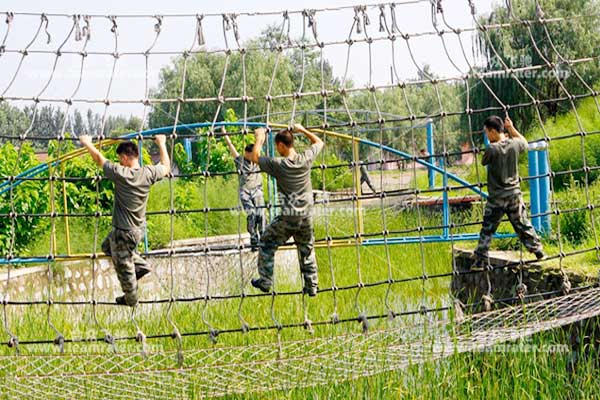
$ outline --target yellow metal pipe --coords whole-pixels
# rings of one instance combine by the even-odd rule
[[[355,140],[353,143],[353,159],[355,167],[354,168],[354,180],[355,188],[357,196],[361,197],[361,190],[360,171],[359,162],[360,164],[359,149],[359,142]],[[358,223],[358,230],[360,235],[360,239],[362,242],[362,235],[364,231],[363,220],[362,205],[359,197],[356,202],[357,215]]]
[[[65,164],[61,162],[61,172],[63,180],[62,183],[63,200],[63,204],[65,216],[64,215],[65,231],[66,242],[67,254],[69,255],[71,254],[70,235],[69,221],[68,212],[68,206],[66,186],[65,175]]]

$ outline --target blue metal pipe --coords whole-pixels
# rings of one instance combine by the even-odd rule
[[[185,138],[183,141],[184,151],[185,149],[186,154],[186,158],[187,162],[191,162],[192,160],[192,150],[191,141],[189,138]]]
[[[532,224],[536,231],[541,231],[540,217],[538,215],[540,210],[539,203],[539,178],[533,178],[529,180],[530,190],[530,210],[532,217]],[[539,174],[538,165],[538,158],[537,151],[531,148],[528,152],[528,173],[530,177],[536,176]]]
[[[430,243],[438,243],[454,241],[475,241],[479,239],[479,233],[463,233],[465,234],[442,235],[411,236],[401,237],[394,237],[385,239],[383,238],[375,238],[363,240],[362,245],[367,246],[371,246],[389,244],[407,244]],[[500,239],[517,237],[517,234],[494,234],[494,238]]]
[[[434,144],[433,129],[433,123],[430,118],[427,122],[426,129],[427,147],[427,151],[429,155],[429,160],[428,160],[430,164],[435,165],[435,157],[432,155],[435,154]],[[429,189],[433,189],[435,186],[435,171],[428,167],[428,173]]]
[[[446,190],[448,186],[448,174],[445,168],[443,176],[443,189],[444,187],[443,196],[443,224],[444,226],[443,231],[443,235],[448,238],[450,234],[449,228],[450,222],[450,212],[449,197],[448,190]],[[442,166],[444,166],[443,159],[442,160]]]
[[[548,175],[549,171],[547,150],[542,150],[537,152],[538,164],[538,174],[540,177],[538,180],[539,191],[538,212],[545,215],[540,216],[540,231],[545,235],[549,235],[551,232],[551,218],[549,214],[545,214],[550,210],[550,179]]]

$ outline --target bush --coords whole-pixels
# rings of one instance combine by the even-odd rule
[[[344,188],[348,188],[353,186],[353,175],[351,169],[345,166],[340,166],[333,168],[327,168],[323,170],[316,168],[312,170],[311,175],[313,189],[318,190],[334,191]],[[315,160],[315,166],[322,164],[329,166],[335,166],[348,163],[339,159],[336,155],[325,150],[325,154],[317,156],[317,160]],[[325,186],[323,185],[323,181],[325,181]]]
[[[575,211],[565,211],[584,207],[587,203],[584,191],[580,184],[571,177],[567,190],[559,195],[560,209],[564,211],[560,213],[560,232],[561,236],[573,244],[577,245],[583,242],[590,236],[592,229],[589,212],[587,209]]]
[[[19,216],[13,219],[4,217],[0,218],[0,254],[5,255],[12,251],[14,255],[18,254],[27,247],[36,236],[36,228],[41,221],[41,217],[31,216],[31,214],[37,214],[46,212],[48,203],[48,184],[44,181],[35,181],[27,180],[12,190],[0,195],[0,213],[6,215],[14,211]],[[15,176],[39,163],[30,143],[23,143],[20,149],[16,148],[8,141],[0,147],[0,176],[4,177]]]
[[[582,153],[580,137],[551,140],[549,148],[551,170],[556,173],[583,168],[583,156],[585,155],[587,166],[600,166],[600,134],[592,134],[583,137],[584,142],[583,155]],[[545,122],[545,130],[550,138],[557,138],[576,133],[580,131],[579,123],[572,112]],[[586,132],[595,132],[600,124],[600,117],[593,99],[587,99],[580,102],[577,107],[577,113],[581,124]],[[554,179],[554,189],[559,191],[570,187],[571,178],[583,184],[585,179],[585,172],[577,171],[569,174],[559,174]],[[540,127],[529,131],[527,135],[529,140],[542,139],[544,134]],[[600,175],[600,171],[594,169],[588,173],[588,185],[597,180]]]

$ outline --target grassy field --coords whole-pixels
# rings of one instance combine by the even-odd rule
[[[170,333],[173,329],[172,320],[182,333],[240,329],[240,315],[251,327],[302,323],[306,317],[314,322],[327,321],[335,314],[341,319],[355,319],[360,314],[385,316],[390,309],[396,312],[415,310],[422,306],[434,308],[449,304],[449,277],[417,279],[395,284],[384,284],[389,279],[397,280],[450,273],[452,269],[452,243],[394,246],[357,246],[322,248],[317,249],[321,288],[354,286],[360,282],[366,287],[324,292],[305,301],[299,296],[255,297],[175,304],[141,305],[136,313],[139,329],[148,336]],[[568,374],[567,367],[573,355],[568,352],[500,352],[492,353],[458,354],[448,359],[411,366],[407,370],[383,373],[375,376],[310,388],[271,392],[266,397],[286,399],[359,398],[509,398],[591,398],[599,393],[597,355],[585,358]],[[48,320],[67,338],[101,338],[106,331],[116,336],[134,336],[137,330],[127,309],[100,305],[93,310],[89,305],[64,307],[60,306],[35,305],[7,307],[7,326],[22,341],[54,338],[56,334]],[[550,255],[593,247],[596,243],[591,215],[598,224],[597,211],[579,210],[587,202],[583,189],[574,185],[572,190],[555,193],[558,205],[576,210],[553,217],[554,234],[543,240]],[[382,207],[374,206],[363,209],[364,233],[376,235],[385,230],[400,232],[424,226],[424,234],[440,234],[443,215],[438,209],[407,209],[399,205],[394,198],[386,198]],[[219,334],[217,347],[236,345],[271,344],[310,337],[334,338],[340,334],[361,332],[360,324],[353,321],[334,325],[315,326],[312,336],[302,327],[282,329],[279,338],[275,329],[246,333]],[[200,212],[173,216],[173,239],[242,232],[245,230],[245,216],[236,212],[217,211],[208,214]],[[179,210],[199,210],[207,204],[212,207],[233,207],[237,204],[235,180],[218,180],[205,189],[202,181],[173,185],[172,190]],[[359,222],[351,203],[329,209],[318,217],[315,224],[315,238],[352,236]],[[94,219],[75,218],[70,221],[72,253],[90,253],[93,249],[95,228]],[[150,248],[159,248],[168,244],[171,237],[171,215],[148,215]],[[150,212],[169,208],[171,190],[167,181],[153,187],[148,208]],[[535,346],[570,343],[570,339],[564,331],[536,335],[528,343]],[[568,257],[564,264],[596,270],[599,265],[595,251]],[[418,322],[423,318],[419,314],[390,321],[385,318],[371,320],[371,331]],[[459,224],[481,221],[481,204],[471,209],[452,212],[452,222]],[[205,335],[183,337],[183,349],[210,349],[214,346]],[[56,345],[20,346],[23,354],[57,354]],[[50,235],[46,233],[28,249],[31,255],[48,254]],[[276,290],[280,292],[300,290],[298,281],[281,276],[276,281]],[[154,349],[169,351],[177,348],[177,342],[170,338],[148,340]],[[505,249],[519,249],[518,240],[495,241],[494,247]],[[108,218],[98,222],[97,246],[109,229]],[[119,342],[121,351],[136,351],[141,347],[133,341]],[[65,233],[64,221],[56,219],[57,238],[63,238]],[[458,227],[454,232],[478,232],[479,225]],[[419,171],[417,183],[421,188],[427,184],[425,171]],[[600,187],[595,184],[589,187],[594,202],[599,197]],[[93,345],[93,351],[107,352],[111,347],[102,343]],[[230,398],[266,398],[265,393],[234,396]],[[58,254],[66,252],[65,240],[58,239],[57,245]],[[499,231],[511,232],[510,225],[505,221]],[[0,354],[13,354],[13,349],[1,347]],[[446,313],[433,313],[433,319],[446,318]],[[454,244],[461,247],[475,246],[468,242]],[[396,234],[418,236],[417,231]],[[65,352],[72,351],[67,343]],[[256,293],[251,287],[246,293]]]

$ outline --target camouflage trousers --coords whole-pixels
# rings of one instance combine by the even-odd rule
[[[542,250],[542,245],[531,223],[527,217],[527,211],[521,195],[497,199],[489,198],[485,207],[483,221],[478,244],[475,253],[480,256],[487,256],[493,235],[496,231],[501,221],[502,217],[506,214],[515,231],[526,248],[531,252],[537,252]]]
[[[300,265],[300,271],[303,276],[305,288],[317,288],[318,284],[318,275],[316,259],[314,249],[314,237],[312,216],[302,217],[277,216],[270,225],[268,225],[263,233],[259,247],[258,266],[258,270],[263,286],[271,287],[273,283],[274,256],[278,247],[282,245],[292,236],[297,246]]]
[[[104,240],[101,247],[104,253],[112,258],[113,264],[123,291],[127,305],[131,306],[135,306],[138,301],[136,270],[142,268],[148,268],[146,261],[137,253],[137,247],[143,237],[143,229],[124,230],[114,227]]]
[[[258,245],[262,232],[264,229],[264,200],[262,186],[254,189],[242,189],[240,192],[239,197],[243,208],[247,215],[247,230],[250,235],[252,245]]]
[[[361,176],[360,181],[360,185],[362,189],[362,187],[363,183],[367,183],[367,185],[373,193],[376,193],[376,190],[370,178],[368,177]]]

